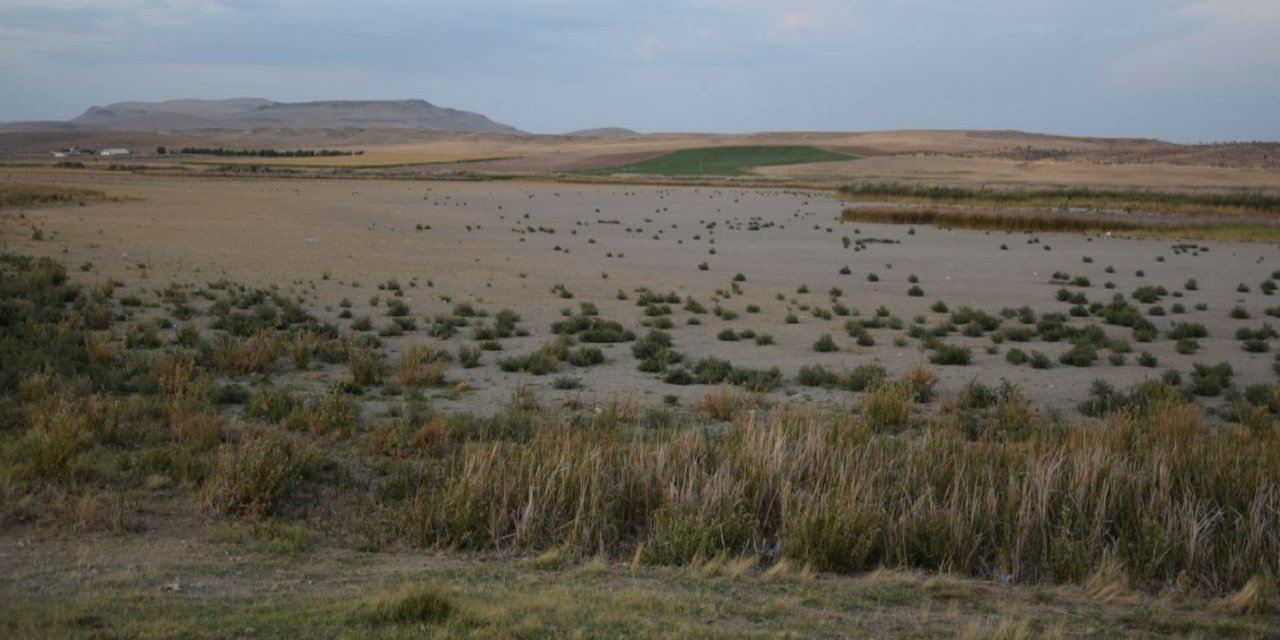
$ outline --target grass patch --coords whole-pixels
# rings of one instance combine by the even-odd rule
[[[677,176],[740,176],[749,174],[752,169],[759,167],[841,161],[854,159],[850,156],[810,146],[786,146],[761,145],[757,146],[734,146],[685,149],[633,164],[584,171],[579,173],[590,175],[635,174]]]
[[[902,208],[860,207],[845,209],[840,216],[843,221],[883,224],[920,225],[990,231],[1094,233],[1120,232],[1139,238],[1156,239],[1205,240],[1260,243],[1280,243],[1280,226],[1261,224],[1185,225],[1163,223],[1158,221],[1142,222],[1087,217],[1071,214],[1042,212],[1018,214],[985,211]]]
[[[90,200],[99,200],[107,198],[104,193],[96,190],[24,184],[5,184],[0,186],[0,208],[50,205],[75,203]]]
[[[840,193],[846,197],[896,202],[1001,207],[1059,208],[1064,207],[1176,213],[1280,213],[1280,197],[1256,192],[1214,193],[1188,193],[1141,190],[1109,190],[1078,188],[1034,189],[1000,189],[884,184],[864,184],[841,187]]]

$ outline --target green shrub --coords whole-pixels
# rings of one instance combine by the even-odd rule
[[[839,348],[830,334],[823,334],[813,345],[814,350],[818,352],[834,352],[839,350]]]
[[[946,344],[939,344],[930,357],[930,362],[936,365],[945,366],[965,366],[971,363],[972,355],[971,348]]]

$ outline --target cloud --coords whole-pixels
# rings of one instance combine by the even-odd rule
[[[1263,81],[1273,86],[1280,86],[1280,3],[1273,0],[1204,0],[1166,14],[1183,26],[1182,33],[1153,42],[1122,58],[1109,68],[1107,75],[1112,80],[1148,87],[1167,87],[1211,78],[1220,81]]]

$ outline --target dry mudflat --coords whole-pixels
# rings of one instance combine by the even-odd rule
[[[181,178],[104,173],[12,169],[4,172],[3,181],[88,187],[131,199],[81,206],[9,212],[4,240],[8,252],[51,255],[70,266],[91,265],[74,276],[89,282],[113,279],[148,302],[169,282],[200,284],[221,280],[277,288],[303,298],[319,317],[348,332],[354,318],[369,317],[374,331],[393,322],[385,309],[394,292],[379,287],[395,280],[421,330],[384,338],[392,355],[412,341],[450,348],[474,344],[468,327],[447,340],[435,340],[420,328],[462,302],[490,312],[514,309],[528,335],[503,341],[503,352],[486,353],[479,368],[451,367],[448,379],[468,389],[436,398],[449,409],[485,412],[508,400],[517,380],[557,398],[599,402],[620,395],[655,404],[670,394],[686,404],[704,394],[708,387],[669,385],[657,375],[639,371],[628,344],[602,345],[606,364],[537,377],[500,371],[498,358],[531,352],[554,337],[550,325],[587,302],[642,337],[655,319],[636,303],[641,289],[680,297],[668,316],[675,345],[691,361],[711,355],[751,369],[778,368],[785,382],[769,393],[777,400],[853,405],[857,394],[800,386],[795,379],[802,366],[820,364],[835,372],[875,363],[895,376],[930,360],[930,353],[908,328],[937,326],[964,306],[999,317],[1001,310],[1028,307],[1037,314],[1068,313],[1074,304],[1058,300],[1063,288],[1102,304],[1124,294],[1162,331],[1154,342],[1136,342],[1127,327],[1103,325],[1097,318],[1069,318],[1070,326],[1098,325],[1131,348],[1115,365],[1104,350],[1089,368],[1058,363],[1067,341],[1017,343],[952,333],[944,342],[971,348],[971,365],[935,367],[944,398],[972,381],[1016,383],[1043,408],[1071,412],[1097,378],[1123,389],[1174,369],[1186,373],[1197,363],[1230,363],[1238,387],[1273,381],[1273,354],[1245,352],[1236,330],[1261,327],[1277,299],[1258,286],[1280,269],[1280,250],[1269,245],[1172,242],[1063,234],[1032,235],[839,222],[842,201],[825,192],[692,187],[670,188],[507,181],[486,182]],[[1202,323],[1209,331],[1194,353],[1181,355],[1163,333],[1176,322]],[[861,345],[846,329],[847,321],[867,321],[878,314],[902,321],[900,328],[870,328]],[[1007,362],[1010,348],[1046,353],[1053,367],[1041,370]],[[1164,287],[1160,302],[1143,304],[1129,298],[1139,287]],[[557,374],[580,378],[581,389],[561,391],[550,389]],[[296,383],[311,386],[329,382],[324,371],[310,372]],[[826,333],[833,337],[837,350],[817,353],[813,346]],[[698,301],[709,313],[686,311],[688,298]],[[718,339],[727,330],[749,336],[733,342]],[[1156,366],[1139,366],[1143,351],[1155,356]],[[43,241],[31,240],[28,226],[43,228]],[[760,345],[750,334],[772,336],[773,344]],[[345,298],[353,318],[338,318]],[[907,295],[917,285],[924,295]]]

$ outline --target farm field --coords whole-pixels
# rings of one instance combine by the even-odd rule
[[[867,221],[849,213],[852,202],[897,208],[922,204],[829,189],[567,183],[539,180],[287,179],[5,167],[0,172],[0,350],[0,461],[1,629],[14,636],[41,630],[149,637],[279,632],[457,636],[534,635],[577,625],[592,635],[918,635],[926,637],[1126,634],[1266,637],[1278,633],[1274,579],[1280,547],[1280,405],[1277,401],[1280,252],[1273,243],[1129,237],[1142,229],[1088,225],[1083,234]]]
[[[842,161],[850,158],[846,155],[808,146],[763,145],[759,146],[728,146],[679,150],[633,164],[589,170],[583,172],[602,175],[617,174],[640,174],[670,176],[742,176],[760,167]]]
[[[193,165],[249,165],[295,167],[371,168],[476,162],[502,160],[503,157],[480,153],[404,153],[375,151],[370,153],[357,155],[318,157],[210,157],[196,156],[192,159],[183,158],[183,163]]]

